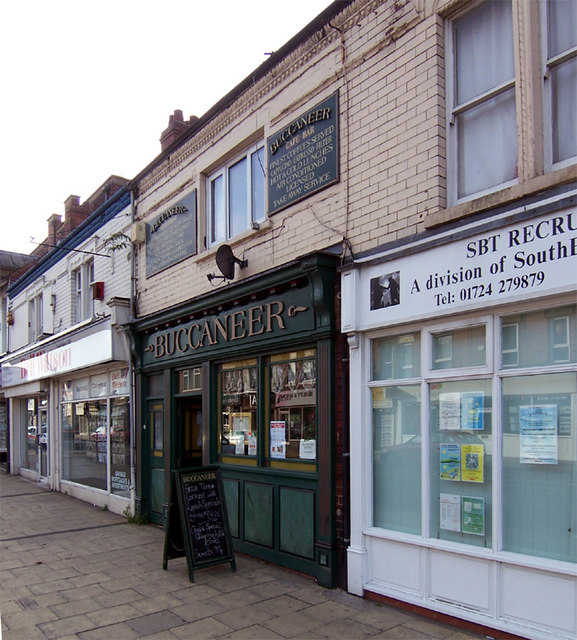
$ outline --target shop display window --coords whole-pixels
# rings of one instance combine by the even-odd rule
[[[484,547],[491,547],[492,517],[492,399],[490,378],[452,382],[437,382],[429,385],[429,457],[430,479],[430,537]]]
[[[219,380],[221,403],[221,427],[220,446],[222,455],[237,455],[256,456],[258,443],[256,418],[257,402],[257,360],[239,361],[223,364],[219,373]]]
[[[420,375],[420,333],[410,333],[405,335],[378,339],[373,341],[372,364],[372,380],[384,380],[413,378]]]
[[[415,534],[421,534],[421,419],[420,384],[400,386],[377,387],[372,389],[373,449],[373,526]]]
[[[396,336],[381,336],[370,341],[371,379],[368,384],[371,395],[373,460],[373,526],[388,530],[415,534],[433,540],[577,563],[577,509],[577,368],[577,304],[491,317],[450,325],[445,331],[438,325]],[[417,350],[421,344],[421,370],[405,368],[409,358],[401,345],[411,344],[412,362],[418,362]]]
[[[129,405],[128,397],[110,398],[110,488],[112,493],[126,497],[130,497],[130,438]]]
[[[128,396],[115,395],[128,387],[127,379],[128,369],[63,382],[60,386],[60,421],[62,440],[62,479],[127,497],[130,495],[130,417]]]
[[[230,362],[221,365],[218,374],[221,414],[220,437],[220,455],[227,456],[243,457],[245,464],[263,464],[273,466],[287,462],[317,463],[317,365],[315,348],[272,355],[265,358]],[[262,385],[265,391],[264,402],[259,404],[259,389]]]
[[[269,360],[267,381],[270,394],[269,446],[267,452],[271,459],[317,460],[317,433],[316,396],[317,383],[315,350],[308,350],[300,352],[288,353],[271,356]]]
[[[577,374],[573,372],[508,377],[503,380],[502,436],[503,464],[503,549],[510,551],[577,563],[577,509],[577,432]]]
[[[447,332],[435,333],[432,336],[432,369],[437,370],[482,366],[486,364],[486,351],[485,326],[468,327]]]
[[[577,306],[570,306],[554,309],[549,309],[521,315],[508,316],[502,320],[501,339],[501,363],[503,368],[544,366],[577,362]]]

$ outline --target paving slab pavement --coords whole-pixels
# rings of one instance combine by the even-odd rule
[[[0,474],[0,610],[3,640],[69,639],[73,638],[117,640],[137,638],[160,640],[250,639],[339,640],[468,640],[484,637],[390,606],[357,597],[340,590],[325,589],[309,578],[243,555],[236,555],[237,572],[233,573],[227,564],[195,570],[195,583],[189,583],[186,558],[170,560],[166,572],[162,568],[164,533],[160,527],[130,523],[124,518],[63,494],[48,491],[38,484],[16,476]]]

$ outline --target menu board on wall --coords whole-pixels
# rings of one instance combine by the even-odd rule
[[[339,155],[338,94],[334,94],[302,115],[267,139],[268,212],[272,214],[338,181],[339,177]]]
[[[196,253],[196,190],[193,191],[151,220],[146,226],[146,275],[149,277],[186,258]]]

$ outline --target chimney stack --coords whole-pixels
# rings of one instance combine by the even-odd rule
[[[191,116],[188,121],[184,121],[182,110],[176,109],[173,115],[169,116],[169,125],[161,134],[160,140],[162,152],[167,148],[187,130],[189,129],[192,124],[199,119],[195,116]]]

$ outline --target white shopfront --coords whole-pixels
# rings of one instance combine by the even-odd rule
[[[528,638],[577,638],[577,209],[565,198],[505,212],[357,261],[342,274],[342,325],[350,344],[351,540],[348,552],[349,590],[359,595],[370,592]]]
[[[132,503],[133,471],[131,444],[131,373],[126,337],[107,319],[100,322],[88,324],[36,344],[34,350],[23,350],[2,361],[4,393],[11,401],[11,468],[13,472],[44,483],[54,490],[59,490],[122,514]]]

